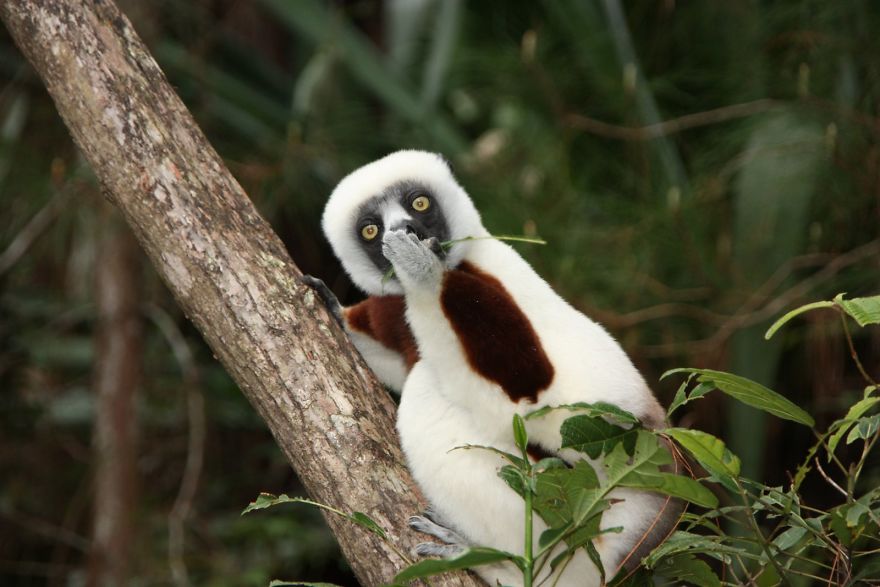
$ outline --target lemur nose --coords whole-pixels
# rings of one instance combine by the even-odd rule
[[[423,239],[424,237],[423,231],[419,230],[413,221],[405,220],[393,226],[392,230],[402,230],[409,234],[415,234],[418,238]]]

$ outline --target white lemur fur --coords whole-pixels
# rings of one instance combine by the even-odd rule
[[[510,246],[489,237],[476,208],[440,155],[405,149],[353,171],[334,190],[323,213],[323,231],[353,282],[373,298],[342,311],[340,316],[364,358],[383,382],[402,393],[396,425],[410,470],[432,506],[432,519],[414,518],[414,527],[453,542],[488,546],[520,554],[523,549],[523,500],[496,475],[504,461],[486,450],[451,450],[467,444],[492,446],[516,454],[511,428],[512,414],[523,415],[542,406],[604,401],[630,411],[649,426],[663,426],[665,412],[618,343],[603,328],[565,302]],[[632,565],[654,545],[669,528],[676,510],[663,496],[641,491],[617,488],[610,497],[619,501],[602,515],[602,528],[623,526],[622,534],[607,533],[594,542],[609,578],[623,562]],[[560,423],[568,414],[556,410],[547,417],[526,421],[530,442],[571,461],[575,453],[560,450]],[[582,549],[565,569],[559,586],[600,585],[599,572]],[[490,584],[521,585],[521,573],[510,564],[501,564],[474,569]],[[418,550],[430,554],[454,554],[461,546],[426,545]],[[419,195],[429,198],[429,210],[420,212],[413,208]],[[536,517],[535,540],[546,526]],[[437,241],[457,241],[445,252]],[[375,234],[369,241],[362,233]]]

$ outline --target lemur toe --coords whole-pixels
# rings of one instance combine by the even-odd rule
[[[425,512],[425,515],[417,516],[413,516],[408,519],[408,525],[413,529],[417,531],[435,537],[448,545],[467,546],[467,541],[454,531],[441,525],[427,516],[434,512]]]
[[[310,275],[304,274],[299,277],[299,281],[314,290],[324,303],[328,310],[339,324],[344,327],[344,323],[343,310],[342,306],[333,292],[321,279]]]
[[[416,545],[413,551],[414,555],[421,557],[430,557],[453,558],[463,553],[466,549],[464,546],[456,544],[440,544],[428,542],[424,542]]]

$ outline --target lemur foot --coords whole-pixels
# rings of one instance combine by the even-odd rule
[[[416,545],[413,549],[413,554],[420,557],[425,557],[454,558],[465,552],[466,547],[461,545],[441,544],[430,542],[423,542]]]
[[[427,284],[439,280],[444,268],[442,259],[445,255],[437,239],[433,238],[423,241],[415,234],[400,230],[392,230],[385,233],[383,237],[382,251],[384,256],[392,263],[395,273],[402,283],[414,285]]]
[[[425,542],[417,544],[413,551],[418,556],[433,556],[447,558],[451,558],[462,554],[468,547],[467,541],[454,531],[439,524],[431,519],[433,512],[428,511],[419,516],[413,516],[408,519],[408,525],[413,529],[421,533],[427,534],[440,540],[445,544],[439,544],[431,542]]]
[[[324,303],[330,313],[341,326],[345,326],[342,306],[333,292],[321,279],[308,275],[301,275],[300,281],[315,291]]]

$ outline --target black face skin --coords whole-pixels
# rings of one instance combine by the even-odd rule
[[[380,211],[382,203],[392,200],[398,201],[410,218],[404,225],[391,228],[401,228],[414,233],[422,240],[434,237],[441,243],[449,240],[449,229],[438,200],[430,189],[415,181],[405,181],[390,186],[381,195],[366,202],[361,208],[355,228],[356,235],[371,261],[385,275],[391,270],[391,264],[382,253],[382,238],[387,227],[384,226]],[[413,208],[413,202],[422,195],[430,199],[430,205],[427,210],[420,212]],[[362,236],[362,228],[374,223],[379,229],[377,236],[368,240]]]

